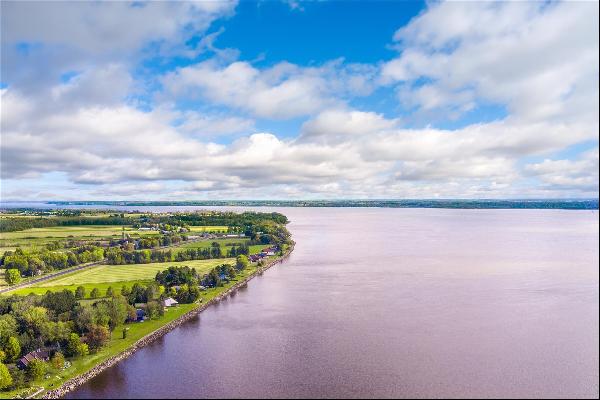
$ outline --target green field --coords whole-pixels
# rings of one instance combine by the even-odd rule
[[[88,226],[60,226],[40,228],[34,228],[20,231],[10,232],[4,232],[0,233],[0,239],[13,239],[36,238],[66,238],[71,236],[76,237],[108,237],[121,235],[122,231],[122,226],[116,225],[90,225]],[[131,227],[125,227],[125,233],[131,234],[158,234],[158,231],[140,231]]]
[[[15,294],[20,295],[26,295],[30,294],[43,295],[48,291],[55,292],[60,292],[66,289],[75,292],[78,286],[83,286],[86,291],[86,298],[89,298],[91,291],[96,287],[100,292],[101,297],[104,297],[107,289],[112,286],[113,290],[117,292],[124,286],[131,288],[135,283],[139,283],[143,285],[146,285],[153,281],[152,279],[149,280],[123,281],[118,282],[96,283],[87,283],[68,285],[59,285],[39,287],[33,287],[33,286],[20,289],[7,293],[7,295],[11,295]]]
[[[196,268],[199,273],[206,273],[215,266],[225,263],[234,263],[235,259],[227,259],[193,260],[191,261],[139,264],[117,265],[103,265],[95,267],[47,281],[34,285],[34,287],[43,287],[73,285],[86,283],[102,283],[141,280],[153,280],[158,272],[162,271],[171,266],[187,266]]]
[[[227,226],[189,226],[190,232],[195,232],[193,233],[201,232],[205,232],[209,233],[216,232],[225,232],[229,231]]]

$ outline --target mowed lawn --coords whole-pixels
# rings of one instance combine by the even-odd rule
[[[77,285],[82,284],[122,282],[123,281],[153,280],[158,272],[165,270],[171,266],[187,266],[195,268],[201,274],[206,273],[216,266],[225,263],[235,263],[234,258],[226,258],[224,259],[196,260],[177,262],[154,263],[144,264],[112,265],[103,265],[81,271],[34,285],[32,287],[45,287]]]
[[[74,293],[79,286],[84,286],[86,293],[85,298],[88,300],[93,289],[98,289],[100,293],[100,297],[105,297],[108,287],[112,287],[115,292],[119,293],[123,286],[130,288],[136,283],[147,285],[154,280],[150,280],[136,281],[109,282],[101,283],[88,283],[68,285],[49,286],[41,287],[27,287],[15,290],[8,293],[5,295],[10,295],[14,294],[21,295],[27,295],[31,294],[42,295],[49,291],[54,292],[60,292],[64,290],[68,290]]]
[[[191,232],[205,232],[209,233],[216,232],[227,232],[229,227],[225,226],[189,226],[190,233]]]
[[[33,228],[25,230],[13,232],[6,232],[0,233],[0,239],[44,238],[65,238],[70,236],[77,237],[88,237],[93,236],[102,237],[117,236],[122,234],[122,226],[114,225],[90,225],[88,226],[63,226],[39,228]],[[158,231],[140,231],[131,227],[125,227],[125,232],[130,234],[158,234]]]

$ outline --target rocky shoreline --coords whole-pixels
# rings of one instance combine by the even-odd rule
[[[165,325],[153,332],[140,339],[130,347],[124,351],[102,362],[86,372],[82,374],[70,379],[58,388],[49,391],[41,398],[48,399],[57,399],[72,391],[105,370],[115,365],[133,354],[134,352],[166,334],[197,315],[210,306],[217,303],[235,292],[240,288],[244,286],[257,275],[261,274],[266,270],[276,264],[282,262],[288,258],[294,248],[294,242],[283,256],[274,260],[267,262],[265,266],[257,270],[251,275],[234,285],[223,293]]]

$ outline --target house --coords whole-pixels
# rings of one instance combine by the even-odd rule
[[[163,303],[164,305],[164,307],[170,307],[177,306],[178,304],[178,303],[175,299],[168,297],[170,298],[165,299]]]
[[[31,361],[35,359],[43,361],[48,361],[50,357],[50,352],[47,350],[38,349],[27,354],[17,361],[17,367],[20,369],[24,369],[28,366]]]
[[[274,256],[276,253],[277,249],[275,247],[271,247],[269,248],[265,248],[261,251],[260,255],[261,254],[265,256]]]

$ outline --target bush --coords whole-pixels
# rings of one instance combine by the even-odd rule
[[[0,363],[0,390],[5,389],[9,387],[13,384],[13,381],[12,377],[9,372],[8,368],[2,363]]]
[[[51,359],[51,364],[55,370],[62,370],[64,366],[65,362],[65,359],[62,353],[58,352],[57,351]]]
[[[93,325],[90,329],[86,337],[86,341],[90,351],[96,352],[99,349],[106,345],[110,339],[110,333],[108,329],[104,326],[98,325]]]
[[[36,359],[32,359],[28,364],[26,369],[29,379],[33,381],[41,379],[47,371],[47,365],[44,361]]]
[[[85,356],[89,354],[89,349],[88,345],[84,343],[80,343],[77,347],[77,355],[81,356]]]
[[[5,272],[5,279],[8,284],[9,285],[13,285],[18,284],[21,280],[21,276],[19,271],[20,270],[12,268],[14,269],[7,269]]]
[[[76,299],[80,300],[85,298],[86,292],[85,288],[82,286],[78,286],[75,292],[75,295]]]

